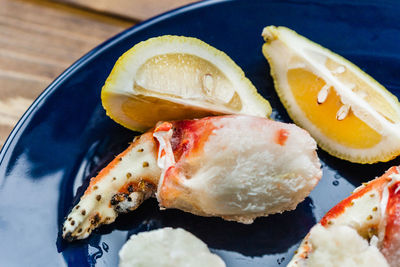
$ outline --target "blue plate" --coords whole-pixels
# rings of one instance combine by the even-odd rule
[[[258,219],[250,226],[227,221],[217,218],[203,218],[175,210],[160,211],[155,200],[149,200],[136,211],[118,218],[115,223],[100,228],[85,240],[72,243],[64,242],[60,237],[60,230],[63,220],[91,177],[115,155],[124,149],[135,134],[111,121],[105,114],[100,102],[100,89],[118,57],[135,44],[150,37],[168,34],[191,36],[199,38],[230,55],[243,69],[262,95],[270,101],[274,110],[273,118],[286,122],[290,121],[274,90],[267,63],[261,53],[262,39],[260,35],[264,25],[284,25],[351,60],[380,82],[396,95],[400,97],[400,27],[400,2],[394,1],[309,1],[291,0],[290,1],[207,1],[185,7],[162,15],[125,31],[96,48],[73,65],[51,84],[29,109],[13,131],[0,153],[0,266],[116,266],[118,262],[118,251],[131,234],[166,226],[185,228],[207,243],[211,249],[222,257],[228,266],[286,266],[299,243],[313,225],[336,203],[345,197],[359,184],[381,174],[389,167],[400,163],[399,159],[386,163],[362,166],[338,160],[319,150],[319,155],[323,163],[324,176],[310,196],[293,211]]]

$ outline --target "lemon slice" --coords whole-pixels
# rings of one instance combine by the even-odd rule
[[[120,57],[116,63],[101,92],[102,103],[108,115],[117,122],[130,129],[142,131],[154,126],[159,121],[195,118],[211,115],[230,114],[245,114],[264,117],[270,115],[271,108],[268,102],[258,94],[256,89],[245,76],[243,71],[224,53],[195,38],[176,36],[161,36],[144,41],[134,46]]]
[[[263,52],[271,67],[271,74],[274,80],[276,90],[291,118],[302,127],[309,131],[312,136],[316,139],[320,147],[332,155],[350,161],[360,163],[371,163],[390,160],[400,154],[400,104],[395,96],[388,92],[384,87],[353,64],[342,57],[284,27],[267,26],[263,31],[262,35],[266,42],[263,46]]]

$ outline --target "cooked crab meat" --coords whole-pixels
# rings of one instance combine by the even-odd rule
[[[357,231],[350,227],[345,225],[333,225],[332,227],[326,228],[318,224],[310,232],[309,243],[315,249],[309,255],[306,266],[323,267],[369,267],[371,266],[388,267],[387,261],[383,255],[374,244],[369,244],[369,242],[360,236]]]
[[[340,234],[335,229],[339,226],[347,227],[355,231],[359,237],[378,249],[379,253],[383,255],[386,260],[387,265],[382,264],[378,266],[400,266],[400,182],[399,167],[392,167],[383,175],[356,189],[352,195],[342,201],[330,210],[322,219],[311,231],[302,242],[298,251],[288,266],[293,267],[302,266],[307,266],[311,267],[316,266],[311,259],[315,259],[315,255],[322,255],[319,246],[316,246],[315,240],[319,238],[314,232],[321,232],[320,228],[322,227],[332,232],[339,238]],[[331,266],[343,266],[344,261],[340,261],[339,253],[332,250],[330,257],[335,257],[337,265]],[[344,246],[339,248],[342,254],[348,253],[348,249]],[[360,266],[373,266],[367,260],[366,265],[357,265]],[[348,257],[346,260],[351,261]]]
[[[119,267],[151,266],[168,267],[219,267],[226,267],[225,263],[218,255],[211,253],[206,244],[198,238],[189,232],[181,228],[172,229],[168,227],[132,235],[128,241],[124,244],[119,253]]]
[[[151,196],[156,196],[161,208],[175,208],[203,216],[215,216],[244,223],[250,223],[257,217],[294,209],[310,192],[318,182],[322,175],[319,160],[316,153],[316,143],[307,132],[292,124],[287,124],[256,117],[236,115],[232,116],[210,117],[201,119],[159,123],[155,128],[137,139],[126,151],[119,155],[96,177],[92,178],[89,186],[79,202],[72,210],[64,224],[63,235],[65,239],[79,239],[86,238],[92,230],[101,224],[113,223],[118,213],[136,209],[142,201]]]

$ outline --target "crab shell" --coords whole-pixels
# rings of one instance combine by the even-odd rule
[[[377,246],[377,247],[384,256],[390,266],[400,266],[400,182],[399,167],[391,167],[384,175],[369,182],[356,189],[353,194],[336,205],[322,218],[319,224],[328,229],[334,225],[343,225],[348,226],[357,231],[360,236]],[[287,267],[307,266],[307,260],[313,252],[313,248],[309,241],[310,235],[309,233],[302,242],[297,252]]]

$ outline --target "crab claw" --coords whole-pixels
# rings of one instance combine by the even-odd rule
[[[314,255],[321,255],[320,250],[324,249],[325,244],[319,244],[320,236],[325,234],[322,232],[330,231],[332,235],[338,237],[344,228],[348,228],[356,233],[353,240],[358,239],[365,241],[371,247],[375,247],[378,251],[374,258],[377,259],[381,257],[386,261],[378,266],[400,266],[400,182],[399,167],[392,167],[383,175],[356,189],[353,194],[336,205],[321,219],[320,223],[313,227],[309,234],[304,239],[288,267],[307,266],[314,266],[313,261]],[[336,260],[340,258],[337,252],[330,251],[324,254],[335,253]],[[348,248],[344,247],[339,252],[343,254],[348,252]],[[372,262],[366,262],[367,266],[372,266]]]
[[[145,199],[155,194],[162,208],[175,208],[203,216],[215,216],[244,223],[250,223],[257,217],[294,209],[310,192],[318,182],[322,175],[319,160],[316,153],[316,143],[307,132],[292,124],[287,124],[250,116],[235,115],[231,116],[211,117],[202,119],[160,123],[152,130],[140,137],[124,152],[115,159],[91,181],[87,190],[65,221],[62,236],[68,240],[86,238],[92,230],[101,224],[113,222],[119,213],[135,209]]]
[[[146,133],[135,139],[131,145],[104,168],[100,172],[97,176],[92,178],[88,187],[81,198],[79,202],[71,211],[64,223],[63,228],[63,238],[68,240],[83,239],[89,236],[93,229],[97,228],[99,225],[112,223],[116,218],[118,214],[130,211],[135,209],[146,199],[153,195],[156,191],[158,181],[161,171],[156,162],[157,148],[151,133]]]

